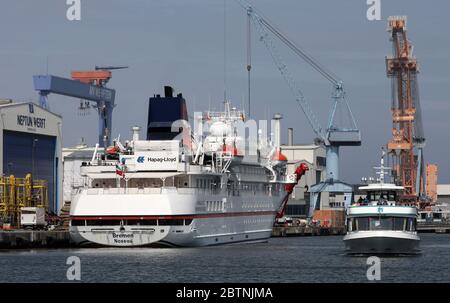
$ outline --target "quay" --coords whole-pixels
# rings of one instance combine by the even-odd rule
[[[66,248],[75,247],[74,243],[71,242],[69,230],[55,230],[51,231],[41,230],[14,230],[8,231],[0,230],[0,249],[44,248]],[[272,237],[291,237],[314,236],[341,235],[345,235],[345,227],[334,227],[312,226],[275,226],[272,231]],[[450,233],[450,224],[429,224],[418,224],[417,229],[418,233]]]
[[[417,226],[417,232],[420,233],[450,233],[450,223],[426,223],[420,224],[420,222]]]
[[[69,231],[59,230],[55,231],[37,230],[12,230],[10,231],[0,231],[0,249],[10,249],[33,248],[66,248],[74,246],[70,239],[70,235]]]
[[[52,231],[40,230],[14,230],[8,231],[0,230],[0,249],[18,249],[41,248],[66,248],[75,247],[74,243],[71,241],[69,231],[65,230],[56,230]],[[308,236],[345,235],[345,228],[341,227],[300,226],[277,226],[273,228],[272,237]]]
[[[302,236],[317,236],[338,235],[345,235],[345,227],[333,227],[311,226],[275,226],[272,231],[272,237],[279,237]]]

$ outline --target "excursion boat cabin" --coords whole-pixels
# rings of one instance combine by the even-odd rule
[[[359,200],[347,209],[347,233],[343,239],[347,252],[351,254],[415,254],[420,252],[419,245],[420,239],[416,232],[417,212],[416,205],[398,204],[397,198],[404,187],[393,184],[379,183],[369,184],[359,188],[366,193],[366,197]]]
[[[358,188],[365,193],[365,198],[361,198],[352,205],[348,210],[347,224],[348,232],[385,230],[415,232],[416,230],[417,209],[411,205],[398,204],[398,198],[403,187],[392,184],[372,184]]]

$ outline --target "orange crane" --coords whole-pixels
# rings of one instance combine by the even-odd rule
[[[112,78],[112,74],[111,70],[124,69],[129,68],[125,66],[111,66],[103,67],[95,66],[95,70],[81,71],[74,71],[71,73],[71,77],[73,80],[77,80],[83,83],[95,85],[100,87],[104,87],[108,81]]]
[[[388,150],[392,158],[393,172],[394,179],[405,188],[404,193],[400,200],[407,202],[417,202],[425,196],[425,170],[423,156],[423,149],[425,145],[425,140],[422,123],[420,103],[418,90],[417,75],[419,71],[417,60],[412,53],[413,48],[406,34],[406,17],[401,17],[397,16],[388,18],[388,30],[391,34],[391,40],[393,44],[393,55],[386,58],[386,65],[387,75],[392,81],[392,103],[391,107],[393,128],[392,129],[392,138],[387,145]]]
[[[127,69],[127,66],[104,66],[106,67],[95,66],[95,70],[74,71],[70,73],[73,80],[79,81],[85,84],[96,86],[100,88],[104,88],[108,82],[112,77],[112,73],[111,70]],[[104,103],[105,104],[97,104],[97,108],[101,118],[100,121],[102,136],[104,141],[103,144],[106,152],[109,144],[110,144],[112,117],[112,108],[108,108],[108,104]],[[82,111],[90,109],[89,101],[85,101],[81,100],[79,110]],[[99,141],[100,144],[103,141]]]

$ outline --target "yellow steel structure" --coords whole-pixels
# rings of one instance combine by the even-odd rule
[[[48,186],[46,180],[33,180],[31,174],[27,174],[24,178],[17,178],[13,175],[10,176],[0,177],[0,217],[4,223],[10,223],[14,226],[20,226],[21,207],[40,207],[48,210]]]

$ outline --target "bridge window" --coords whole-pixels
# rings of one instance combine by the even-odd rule
[[[393,218],[393,230],[399,231],[403,231],[406,230],[406,218]]]
[[[416,219],[414,218],[409,218],[407,219],[407,223],[406,230],[409,231],[415,231],[416,229]]]
[[[355,230],[361,231],[365,231],[369,230],[369,218],[365,217],[367,218],[356,218],[355,220],[356,226]]]
[[[392,218],[390,217],[371,217],[370,220],[370,230],[392,230]]]
[[[380,230],[384,230],[407,231],[416,231],[416,220],[413,218],[391,217],[364,217],[362,218],[350,218],[348,222],[349,231],[357,231]]]

